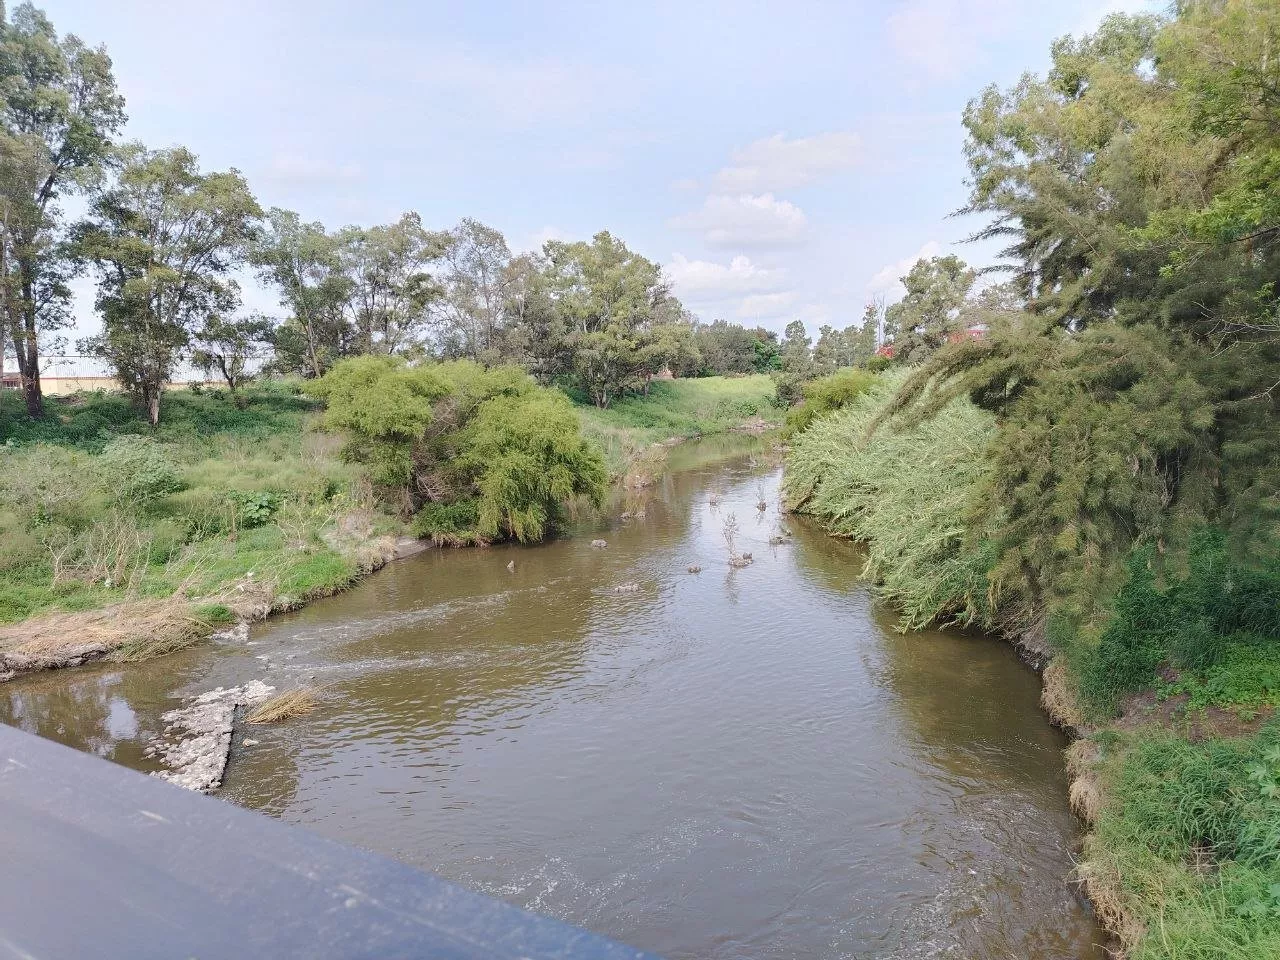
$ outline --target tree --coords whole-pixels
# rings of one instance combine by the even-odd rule
[[[892,339],[897,359],[906,362],[919,362],[947,342],[949,337],[963,330],[962,313],[977,277],[976,273],[955,255],[918,260],[901,280],[906,290],[905,298],[885,309],[886,334]]]
[[[304,223],[296,212],[273,207],[266,215],[266,228],[255,239],[251,249],[251,259],[261,277],[279,290],[282,304],[293,313],[282,329],[277,344],[277,360],[309,377],[319,377],[339,358],[347,353],[353,334],[350,320],[343,313],[344,304],[348,302],[352,281],[342,270],[337,239],[328,233],[320,222]]]
[[[430,271],[441,258],[444,239],[424,229],[418,214],[409,211],[395,223],[367,228],[348,227],[337,234],[339,262],[347,283],[345,309],[355,331],[355,350],[361,353],[397,354],[419,346],[433,319],[433,311],[443,292]]]
[[[695,344],[702,359],[699,371],[701,375],[730,374],[745,374],[755,372],[768,372],[776,368],[777,360],[777,333],[760,328],[751,329],[718,318],[710,324],[692,324]]]
[[[961,392],[999,416],[1000,433],[981,500],[980,538],[996,552],[990,588],[1026,611],[1049,610],[1079,624],[1090,625],[1127,574],[1123,558],[1137,546],[1161,555],[1197,525],[1215,524],[1228,532],[1233,551],[1244,557],[1268,556],[1280,510],[1280,436],[1275,429],[1280,371],[1280,215],[1275,172],[1280,170],[1280,62],[1280,8],[1271,0],[1193,0],[1176,5],[1170,18],[1112,15],[1091,35],[1057,41],[1047,78],[1026,77],[1008,91],[990,87],[965,110],[972,191],[967,211],[991,218],[979,236],[1003,239],[1011,285],[970,297],[964,309],[990,319],[990,336],[939,348],[904,388],[896,409],[924,417]]]
[[[551,357],[571,358],[567,372],[598,407],[607,407],[614,397],[643,383],[646,373],[644,359],[639,352],[654,328],[666,324],[685,324],[683,309],[671,293],[659,267],[606,232],[600,232],[589,243],[550,241],[545,245],[543,255],[545,291],[557,320],[552,341],[532,345],[544,368]]]
[[[235,394],[248,375],[248,363],[271,342],[275,326],[274,321],[266,316],[258,314],[252,316],[225,319],[211,315],[194,335],[195,350],[192,355],[192,362],[207,375],[215,369],[226,382],[231,393]]]
[[[196,157],[184,148],[150,151],[135,143],[121,151],[121,167],[116,184],[93,203],[91,219],[80,229],[79,248],[96,266],[99,274],[97,306],[103,317],[103,333],[84,342],[86,348],[111,364],[120,382],[138,396],[153,427],[159,420],[161,392],[189,344],[193,332],[208,316],[230,314],[238,305],[238,287],[229,274],[243,260],[262,212],[238,171],[200,173]]]
[[[39,362],[43,341],[70,323],[68,281],[75,266],[65,243],[60,197],[91,189],[101,175],[114,133],[124,121],[124,100],[117,92],[110,59],[102,48],[90,48],[72,34],[60,40],[47,17],[26,2],[15,9],[11,21],[5,23],[0,5],[0,325],[6,326],[15,353],[28,413],[35,418],[44,414]]]
[[[341,361],[307,390],[327,400],[326,423],[349,431],[348,457],[370,465],[373,477],[414,519],[414,530],[443,544],[485,543],[503,537],[529,542],[542,539],[570,501],[580,496],[599,504],[608,480],[599,451],[581,436],[579,419],[563,394],[539,387],[525,372],[507,365],[486,369],[469,360],[413,365],[399,357],[363,356]]]
[[[442,237],[442,270],[439,281],[443,289],[439,304],[444,326],[441,338],[445,356],[463,356],[495,362],[510,351],[502,341],[506,311],[506,289],[512,278],[508,268],[512,257],[503,235],[497,230],[467,217]]]
[[[788,374],[799,377],[807,377],[811,371],[812,360],[809,337],[802,321],[794,320],[787,324],[781,344],[782,369]]]

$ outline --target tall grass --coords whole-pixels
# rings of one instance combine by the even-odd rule
[[[1104,736],[1102,769],[1105,800],[1086,849],[1082,871],[1099,908],[1116,918],[1131,960],[1245,960],[1280,956],[1280,767],[1280,726],[1272,722],[1250,737],[1191,742],[1166,731]]]
[[[789,509],[814,515],[832,533],[866,542],[868,553],[867,574],[879,583],[884,597],[900,609],[903,629],[917,628],[937,619],[984,623],[990,619],[986,575],[993,558],[968,531],[971,504],[987,473],[987,449],[995,433],[994,419],[965,400],[955,400],[938,415],[913,428],[899,430],[890,423],[871,429],[902,381],[901,374],[888,374],[837,412],[818,419],[796,438],[787,459],[784,494]]]
[[[359,574],[341,524],[360,504],[358,470],[339,459],[336,439],[315,429],[317,406],[283,385],[252,386],[236,400],[221,392],[171,391],[166,397],[160,426],[153,431],[124,395],[99,393],[49,399],[49,414],[42,422],[26,419],[11,396],[0,394],[0,623],[11,623],[49,611],[84,611],[130,599],[166,597],[181,589],[193,596],[211,594],[250,574],[270,579],[279,593],[294,599],[331,591]],[[395,526],[389,518],[378,517],[362,539]]]
[[[771,425],[781,424],[782,412],[775,404],[775,387],[771,378],[762,374],[742,377],[714,377],[656,381],[651,384],[649,396],[629,395],[618,400],[604,411],[587,404],[584,397],[570,395],[577,401],[583,432],[603,449],[611,472],[617,475],[624,473],[626,464],[644,449],[661,441],[727,432],[756,417]]]

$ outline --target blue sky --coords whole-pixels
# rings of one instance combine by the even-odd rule
[[[152,146],[188,145],[208,169],[239,168],[265,206],[285,206],[332,226],[385,222],[412,208],[440,229],[470,215],[501,229],[514,249],[530,249],[550,237],[578,240],[606,228],[664,267],[683,301],[702,316],[781,327],[798,316],[810,327],[856,323],[871,295],[895,295],[895,280],[919,254],[955,252],[975,263],[989,262],[991,250],[958,244],[977,224],[947,217],[965,201],[961,111],[987,83],[1012,84],[1024,70],[1044,71],[1053,37],[1090,30],[1109,11],[1159,9],[1158,0],[901,0],[877,2],[440,3],[376,0],[356,4],[314,0],[47,0],[43,5],[59,30],[108,47],[129,109],[128,135]],[[273,308],[273,294],[249,285],[244,298],[251,307]],[[89,297],[81,296],[79,328],[94,329]]]

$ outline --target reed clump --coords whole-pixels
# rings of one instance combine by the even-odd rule
[[[302,686],[273,696],[254,707],[244,718],[246,724],[272,724],[301,717],[311,713],[320,705],[319,691],[315,687]]]
[[[838,411],[816,420],[796,439],[788,457],[783,491],[786,508],[815,516],[832,534],[862,541],[867,545],[866,574],[879,583],[882,595],[900,610],[902,629],[917,629],[937,619],[993,625],[987,575],[995,559],[981,530],[970,529],[975,505],[991,467],[988,451],[996,430],[994,418],[962,397],[949,403],[934,417],[912,426],[880,421],[905,377],[900,373],[888,373]]]

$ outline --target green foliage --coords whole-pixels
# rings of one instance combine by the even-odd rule
[[[1193,743],[1167,733],[1149,733],[1109,746],[1103,769],[1107,797],[1087,850],[1086,871],[1118,872],[1125,906],[1148,932],[1127,953],[1136,960],[1251,960],[1280,954],[1280,780],[1280,729],[1272,722],[1251,737]]]
[[[787,412],[786,423],[788,433],[793,435],[804,431],[819,417],[842,408],[866,391],[876,382],[876,376],[867,371],[851,368],[844,368],[804,384],[801,389],[803,398],[802,402]]]
[[[352,437],[351,456],[369,464],[376,482],[386,485],[408,485],[412,476],[414,447],[432,420],[432,402],[448,395],[450,388],[433,367],[410,366],[398,358],[371,355],[348,359],[336,365],[322,378],[307,384],[307,393],[327,401],[325,424],[332,428],[348,430]]]
[[[478,500],[471,499],[450,503],[427,503],[415,515],[411,525],[412,532],[418,537],[429,538],[439,546],[466,546],[482,543],[484,538],[478,532],[479,516],[479,505]]]
[[[581,438],[578,420],[568,402],[557,392],[537,386],[529,376],[513,366],[486,369],[469,360],[414,366],[396,358],[370,356],[343,360],[307,389],[329,401],[326,423],[349,430],[348,457],[370,466],[374,480],[419,517],[417,529],[444,542],[476,542],[509,537],[524,541],[543,539],[563,504],[581,495],[598,502],[604,493],[605,474],[599,452]],[[469,521],[471,505],[447,512],[439,508],[453,504],[474,504],[475,520]]]
[[[139,398],[152,425],[159,421],[159,399],[195,329],[212,315],[228,315],[238,306],[238,288],[227,276],[243,259],[245,248],[262,213],[238,171],[200,173],[196,157],[183,147],[152,151],[133,143],[120,150],[115,184],[93,200],[93,217],[78,228],[77,253],[94,264],[99,274],[98,307],[102,314],[103,332],[84,341],[84,347],[109,362],[119,382]]]
[[[251,527],[260,526],[270,521],[281,507],[281,496],[269,491],[232,491],[228,497],[235,509],[239,525],[243,527]]]
[[[132,436],[124,436],[113,440],[106,445],[96,462],[97,468],[112,497],[119,503],[144,508],[153,504],[158,500],[181,489],[183,482],[176,466],[159,444],[149,438]]]
[[[1203,531],[1193,539],[1184,574],[1170,575],[1162,586],[1154,572],[1152,551],[1139,551],[1129,560],[1127,581],[1117,594],[1114,612],[1095,647],[1075,651],[1083,693],[1100,709],[1112,708],[1120,696],[1156,683],[1160,668],[1166,664],[1185,672],[1178,683],[1164,691],[1190,693],[1194,706],[1239,704],[1253,706],[1269,701],[1280,688],[1275,664],[1280,657],[1280,562],[1247,568],[1229,556],[1222,536]]]
[[[309,429],[317,405],[287,384],[263,382],[245,388],[237,405],[222,391],[170,391],[164,421],[152,429],[127,398],[109,393],[48,398],[48,415],[37,422],[24,417],[18,396],[0,392],[0,423],[12,429],[0,449],[0,621],[9,622],[49,609],[86,610],[130,596],[164,596],[185,584],[196,593],[216,591],[253,571],[299,589],[324,591],[355,575],[351,558],[325,545],[324,531],[332,531],[350,500],[344,493],[355,481],[355,472],[336,458],[337,442]]]
[[[598,504],[603,499],[607,478],[600,452],[581,437],[578,420],[567,399],[548,390],[524,396],[498,396],[484,402],[460,435],[458,465],[472,473],[478,494],[477,531],[483,538],[512,537],[522,542],[541,540],[561,507],[580,496]]]
[[[17,356],[28,413],[37,418],[44,412],[39,383],[40,354],[72,320],[70,278],[76,270],[69,246],[62,202],[68,195],[90,191],[102,174],[112,148],[111,138],[125,120],[123,98],[118,93],[109,57],[103,49],[90,47],[73,34],[60,38],[45,14],[30,3],[21,3],[8,18],[0,5],[0,153],[5,158],[0,171],[0,207],[4,212],[0,241],[0,341]]]
[[[784,491],[789,508],[814,515],[834,534],[864,541],[867,546],[867,573],[881,584],[882,595],[901,610],[903,628],[916,628],[938,619],[991,623],[993,612],[988,600],[987,577],[992,561],[988,543],[968,531],[975,501],[990,477],[989,447],[996,432],[992,417],[961,398],[953,399],[931,420],[903,429],[877,424],[902,381],[902,374],[884,374],[874,385],[855,396],[843,409],[817,421],[797,437],[788,455]]]
[[[612,473],[619,475],[625,471],[626,464],[651,444],[672,439],[723,433],[740,426],[744,420],[758,416],[767,423],[776,423],[779,413],[775,404],[774,383],[766,374],[742,377],[709,377],[653,382],[648,396],[627,396],[605,410],[579,405],[578,412],[584,433],[604,450]],[[584,396],[573,397],[581,404],[588,402]]]

